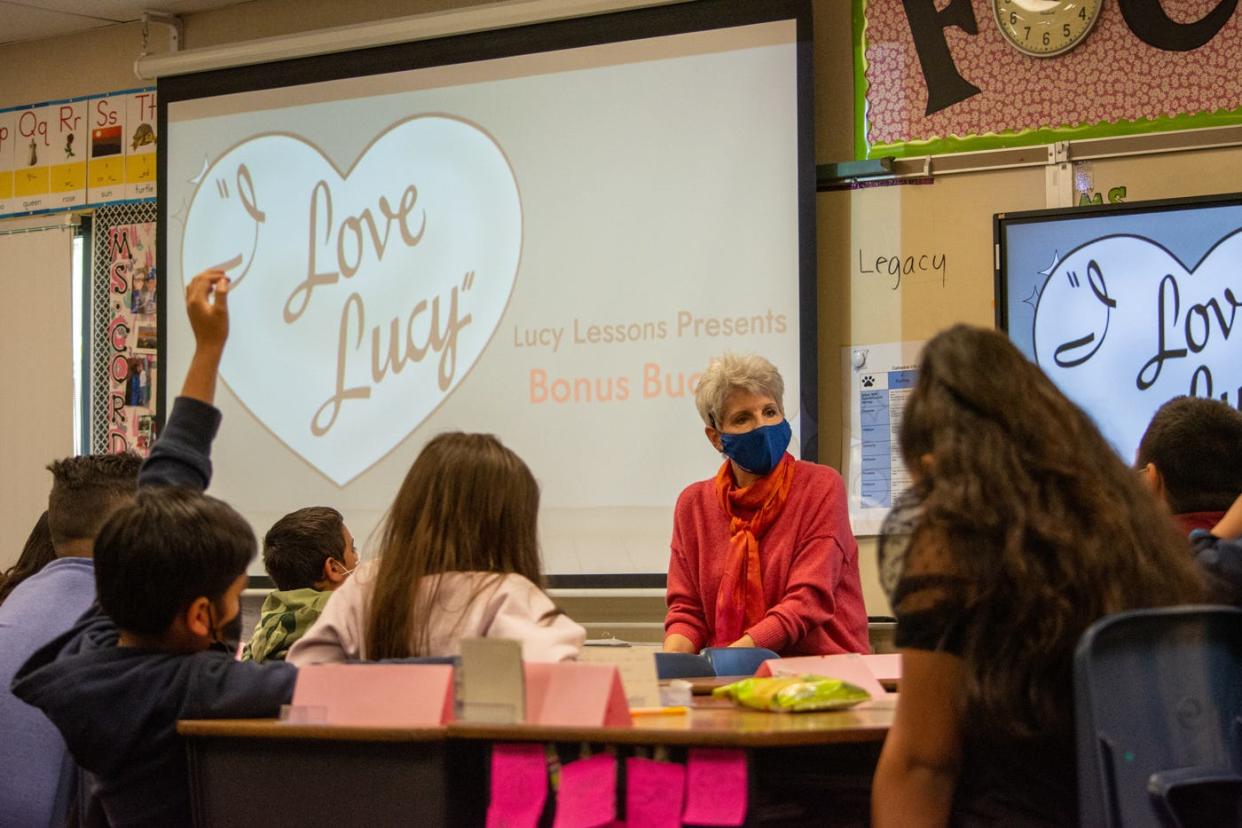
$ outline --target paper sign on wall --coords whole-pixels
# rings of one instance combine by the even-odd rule
[[[127,141],[125,146],[126,194],[128,198],[147,198],[156,196],[156,160],[157,138],[156,131],[157,121],[156,92],[152,89],[129,95],[126,102],[127,122],[126,129]]]
[[[17,132],[17,146],[15,152],[15,167],[14,189],[18,210],[23,212],[48,209],[50,205],[49,158],[50,153],[49,120],[52,107],[42,106],[16,112]]]
[[[0,112],[0,215],[14,211],[13,185],[14,183],[13,172],[15,157],[14,149],[16,142],[16,113],[12,111]]]
[[[50,192],[49,207],[54,208],[74,207],[86,203],[87,153],[87,103],[83,101],[58,103],[50,107],[48,155]]]
[[[124,96],[109,96],[88,101],[88,125],[90,132],[89,164],[88,169],[89,199],[92,204],[125,198],[125,150],[126,106],[128,99]]]

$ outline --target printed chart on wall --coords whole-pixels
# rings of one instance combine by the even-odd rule
[[[793,19],[180,101],[173,87],[160,86],[167,111],[167,252],[171,283],[181,285],[211,266],[230,274],[231,340],[223,361],[219,405],[226,419],[217,447],[213,492],[241,505],[260,534],[286,511],[313,504],[335,505],[365,543],[425,442],[447,430],[494,433],[527,462],[541,486],[540,530],[547,571],[564,575],[662,574],[667,570],[673,506],[682,487],[712,475],[721,461],[703,434],[691,391],[710,358],[728,350],[764,354],[782,370],[794,434],[803,433],[800,406],[802,223],[799,217],[798,31]],[[187,364],[193,341],[183,313],[168,313],[168,372],[174,384]]]
[[[913,388],[917,374],[917,361],[923,342],[901,342],[847,347],[843,349],[843,358],[850,387],[846,417],[845,475],[848,487],[851,524],[855,535],[873,535],[878,533],[882,523],[897,496],[910,484],[909,475],[900,455],[898,435],[906,401]]]

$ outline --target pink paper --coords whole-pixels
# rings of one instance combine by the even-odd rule
[[[681,814],[684,800],[685,784],[685,768],[678,763],[661,762],[640,758],[628,758],[626,762],[626,828],[677,828],[682,825]]]
[[[799,657],[769,660],[763,663],[755,675],[764,676],[783,676],[811,674],[843,680],[868,692],[873,699],[884,699],[886,692],[868,666],[863,656],[856,654],[841,654],[837,655]]]
[[[616,758],[603,753],[592,757],[571,762],[563,766],[561,772],[554,828],[595,828],[612,824],[616,817]]]
[[[512,744],[498,743],[493,746],[491,772],[490,797],[486,823],[487,828],[535,828],[538,824],[547,796],[547,762],[542,744]]]
[[[740,826],[744,823],[747,807],[748,785],[748,772],[744,751],[736,749],[700,748],[688,750],[686,773],[686,804],[682,819],[688,824],[722,826]]]
[[[900,681],[902,670],[901,653],[889,653],[887,654],[870,654],[861,656],[878,681]]]
[[[611,664],[566,662],[556,663],[529,662],[524,665],[526,680],[526,723],[558,726],[617,727],[631,727],[632,722],[616,666]]]
[[[324,664],[300,668],[291,705],[295,707],[322,708],[326,724],[381,727],[410,727],[443,725],[452,719],[453,701],[453,667],[445,665],[359,664]]]

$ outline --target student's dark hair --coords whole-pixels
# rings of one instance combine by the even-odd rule
[[[48,525],[48,512],[44,510],[27,539],[17,562],[0,576],[0,605],[4,602],[16,586],[39,571],[56,557]]]
[[[306,507],[284,516],[274,524],[265,535],[263,543],[263,560],[266,570],[279,590],[308,588],[323,579],[323,565],[326,558],[333,558],[344,563],[345,545],[343,532],[344,522],[340,512],[330,507]]]
[[[911,495],[915,504],[905,538],[886,533],[881,543],[881,571],[898,613],[935,611],[938,601],[953,617],[954,650],[964,661],[966,722],[993,732],[1026,739],[1041,733],[1072,733],[1072,657],[1084,629],[1102,616],[1130,609],[1201,601],[1203,589],[1183,536],[1141,481],[1122,461],[1083,412],[1063,396],[1042,371],[998,332],[959,325],[934,337],[925,347],[900,429],[901,455],[916,478]],[[932,588],[922,591],[902,589],[921,582]]]
[[[409,657],[428,654],[430,618],[437,606],[440,581],[434,577],[424,590],[419,588],[426,577],[448,572],[494,572],[494,577],[483,580],[470,602],[497,585],[503,574],[516,573],[543,587],[537,536],[538,485],[526,464],[494,436],[486,434],[446,433],[431,439],[410,468],[385,521],[380,544],[380,565],[366,623],[366,657],[372,659]]]
[[[256,540],[248,523],[228,504],[199,492],[180,488],[148,488],[139,491],[134,502],[119,509],[105,525],[96,539],[94,561],[97,594],[101,607],[123,631],[155,636],[166,631],[175,617],[199,597],[206,597],[215,604],[242,573],[256,553]]]
[[[1242,412],[1219,400],[1180,396],[1168,401],[1157,410],[1140,441],[1137,453],[1137,464],[1141,467],[1152,463],[1163,480],[1165,498],[1172,512],[1179,513],[1226,510],[1242,492]]]
[[[49,499],[49,525],[53,544],[58,545],[71,540],[94,539],[103,525],[118,508],[132,500],[137,486],[137,476],[143,459],[134,452],[79,456],[51,462],[47,467],[54,477]]]

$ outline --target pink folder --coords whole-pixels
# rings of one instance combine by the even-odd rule
[[[358,664],[325,664],[304,667],[299,670],[292,702],[294,708],[318,708],[323,715],[302,718],[307,721],[319,721],[327,724],[378,727],[423,727],[444,725],[453,718],[453,668],[448,665]]]
[[[617,668],[613,664],[562,662],[526,662],[524,666],[526,685],[526,723],[557,726],[630,727],[632,722]]]

